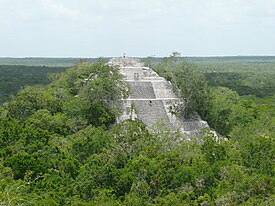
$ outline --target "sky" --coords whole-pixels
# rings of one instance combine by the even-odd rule
[[[211,56],[244,55],[275,55],[275,0],[0,0],[0,57],[101,57],[122,56],[124,52],[128,56],[167,56],[174,51],[180,52],[182,56]]]

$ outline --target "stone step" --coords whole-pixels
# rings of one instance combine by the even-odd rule
[[[150,100],[146,101],[142,100],[136,100],[134,101],[138,118],[139,119],[147,125],[149,125],[150,126],[159,121],[161,121],[165,123],[169,126],[170,126],[170,123],[167,114],[165,110],[164,105],[162,100],[156,100],[152,101]]]
[[[156,97],[154,92],[153,87],[151,82],[142,82],[136,81],[134,82],[128,82],[130,86],[130,98],[133,99],[155,99]]]
[[[175,94],[173,92],[172,85],[167,81],[152,81],[152,83],[154,90],[156,98],[176,98]]]

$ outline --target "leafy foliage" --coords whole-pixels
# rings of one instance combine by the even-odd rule
[[[162,125],[156,125],[155,131],[148,131],[145,125],[139,121],[127,120],[118,124],[112,124],[119,113],[119,101],[122,96],[127,95],[128,90],[117,70],[102,63],[92,64],[85,61],[77,64],[63,73],[48,86],[31,86],[21,90],[15,98],[0,108],[0,205],[7,205],[162,205],[274,205],[275,171],[274,152],[275,144],[275,119],[274,102],[273,98],[261,99],[254,97],[240,97],[236,92],[224,87],[207,87],[209,97],[205,116],[210,119],[210,124],[219,129],[220,133],[227,136],[227,140],[215,137],[212,133],[207,131],[198,138],[188,138],[179,132],[169,130]],[[168,69],[166,73],[179,85],[184,77],[182,70],[186,69],[192,75],[193,70],[189,70],[190,64],[180,65],[176,78]],[[198,85],[203,78],[198,78],[191,81]],[[197,95],[201,93],[194,93],[193,102],[198,103]]]
[[[182,108],[179,109],[182,116],[188,118],[193,115],[195,111],[199,112],[203,117],[205,114],[205,110],[208,105],[208,101],[209,93],[207,83],[204,78],[203,74],[199,71],[195,64],[192,64],[186,61],[179,58],[180,53],[174,52],[168,57],[164,58],[160,64],[153,67],[158,73],[161,76],[172,82],[175,92],[182,98],[183,102]]]
[[[66,67],[59,67],[37,66],[33,66],[11,65],[0,65],[0,105],[1,105],[5,102],[12,99],[12,96],[16,94],[20,89],[26,85],[32,85],[39,84],[44,85],[49,83],[50,79],[48,75],[50,73],[54,74],[66,71]],[[0,57],[0,61],[1,63],[1,59]]]

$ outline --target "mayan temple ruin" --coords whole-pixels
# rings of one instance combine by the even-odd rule
[[[127,99],[123,100],[123,113],[118,120],[118,122],[128,119],[138,119],[145,123],[150,128],[158,122],[164,123],[169,127],[174,127],[189,135],[196,135],[200,130],[200,129],[208,127],[207,122],[202,120],[198,117],[191,120],[182,120],[176,117],[172,111],[173,105],[180,103],[180,99],[174,94],[171,83],[161,77],[149,67],[145,67],[143,63],[138,58],[128,57],[115,57],[110,60],[108,64],[114,66],[118,66],[122,75],[123,75],[130,88],[130,95]]]

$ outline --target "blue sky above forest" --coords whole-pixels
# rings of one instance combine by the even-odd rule
[[[131,56],[167,56],[173,51],[179,51],[184,56],[245,55],[275,55],[275,0],[149,0],[44,0],[0,0],[0,56],[6,56],[23,57],[27,56],[78,57],[121,56],[124,52]]]

